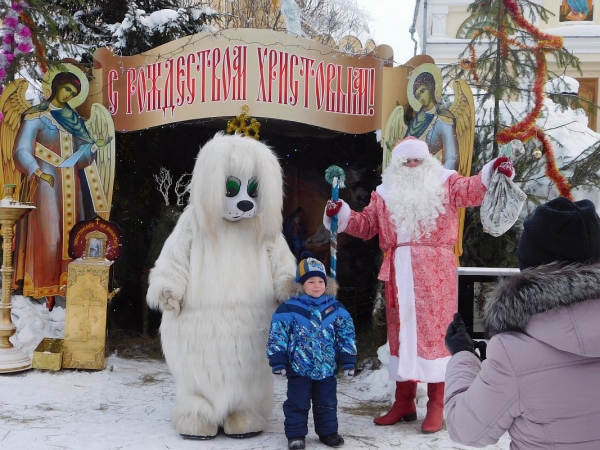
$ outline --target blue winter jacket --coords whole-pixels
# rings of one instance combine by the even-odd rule
[[[329,278],[327,292],[319,298],[314,298],[302,292],[302,286],[296,283],[296,291],[289,300],[279,306],[273,315],[267,346],[267,354],[270,365],[274,371],[285,368],[288,374],[296,374],[318,380],[337,375],[339,365],[346,369],[353,369],[356,365],[356,342],[354,325],[350,315],[343,305],[330,293],[337,291],[337,283]]]

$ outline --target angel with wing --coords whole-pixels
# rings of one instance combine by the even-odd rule
[[[408,125],[404,121],[404,108],[398,105],[387,122],[385,136],[389,152],[399,140],[411,135],[427,142],[431,153],[448,169],[455,170],[460,174],[466,176],[470,175],[474,133],[474,106],[472,94],[468,86],[464,80],[455,80],[454,85],[454,103],[448,108],[443,107],[439,102],[442,89],[442,80],[440,71],[435,64],[425,63],[414,69],[408,81],[407,92],[410,104],[415,112],[414,116]]]
[[[454,101],[449,108],[445,108],[439,103],[442,89],[442,79],[440,69],[433,63],[424,63],[415,68],[408,79],[407,93],[410,105],[416,113],[408,125],[404,122],[404,107],[400,105],[394,109],[387,122],[384,135],[384,152],[383,169],[389,164],[394,146],[402,139],[411,136],[425,141],[428,145],[430,153],[439,160],[446,169],[455,170],[462,176],[469,176],[471,171],[475,124],[475,114],[474,101],[470,88],[464,79],[453,81]],[[463,254],[462,239],[465,216],[465,208],[458,208],[459,234],[454,250],[457,257]]]
[[[88,80],[80,69],[70,64],[62,64],[61,70],[48,72],[43,85],[46,100],[35,106],[31,106],[25,96],[28,85],[27,81],[20,79],[8,85],[0,98],[0,110],[5,115],[0,127],[0,146],[3,162],[0,182],[17,184],[19,200],[30,202],[37,208],[17,225],[15,248],[15,275],[12,287],[23,286],[23,295],[35,298],[47,297],[47,307],[52,309],[55,295],[63,295],[67,280],[67,266],[71,259],[68,252],[69,232],[77,222],[99,216],[108,219],[112,200],[115,157],[114,126],[109,112],[102,105],[93,104],[89,120],[85,121],[74,109],[84,101],[89,89]]]

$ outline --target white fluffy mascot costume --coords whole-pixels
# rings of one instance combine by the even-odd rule
[[[223,135],[219,133],[199,151],[189,189],[190,195],[189,204],[166,242],[150,274],[147,301],[150,307],[163,311],[160,329],[163,350],[168,366],[176,381],[176,398],[171,417],[174,427],[184,438],[209,439],[217,435],[220,426],[227,435],[238,438],[253,436],[263,431],[273,407],[273,379],[265,352],[271,317],[279,301],[285,300],[284,282],[295,274],[295,260],[281,232],[283,195],[282,171],[276,157],[267,146],[249,137]]]

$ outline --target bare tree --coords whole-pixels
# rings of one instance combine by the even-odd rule
[[[303,30],[307,37],[317,40],[327,45],[330,38],[339,43],[342,38],[346,36],[358,36],[364,32],[369,33],[368,21],[370,20],[369,15],[357,5],[356,0],[305,0],[299,2],[303,12]]]
[[[219,12],[219,17],[217,21],[218,26],[223,29],[232,28],[247,28],[270,29],[277,31],[286,31],[285,21],[279,9],[273,0],[212,0],[210,3],[213,8]]]
[[[157,183],[157,188],[162,195],[165,201],[165,205],[169,205],[169,196],[168,191],[173,181],[172,176],[169,170],[164,167],[161,167],[159,173],[152,175]]]
[[[358,37],[363,33],[369,33],[368,23],[370,18],[367,12],[358,6],[356,0],[211,0],[211,6],[221,13],[216,22],[222,28],[247,28],[270,29],[276,31],[285,31],[289,29],[286,25],[286,19],[282,11],[283,3],[287,1],[296,1],[301,10],[301,28],[304,36],[334,48],[344,46],[343,38],[349,36]],[[362,51],[354,46],[346,46],[345,51],[352,53]]]
[[[184,198],[188,191],[188,187],[191,181],[192,174],[188,173],[183,173],[179,178],[176,183],[174,190],[177,198],[176,203],[177,206],[184,206]],[[186,178],[189,177],[189,179]]]

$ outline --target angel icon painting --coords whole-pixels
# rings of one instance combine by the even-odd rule
[[[454,94],[454,101],[449,108],[445,108],[440,102],[442,87],[442,79],[440,71],[436,65],[431,63],[426,63],[420,65],[413,70],[408,80],[407,93],[410,105],[415,113],[411,121],[406,125],[404,118],[405,112],[402,105],[396,107],[390,116],[386,125],[384,154],[389,155],[398,141],[411,135],[427,142],[430,152],[440,160],[445,168],[455,170],[462,175],[469,176],[470,174],[474,135],[474,104],[471,91],[467,84],[464,80],[455,80],[453,84]]]
[[[85,121],[74,109],[83,103],[89,91],[89,83],[84,73],[73,64],[62,64],[59,70],[51,70],[46,74],[42,87],[45,100],[33,107],[26,99],[27,81],[19,79],[8,85],[0,98],[0,111],[5,115],[0,127],[0,145],[3,161],[0,182],[17,184],[17,199],[31,203],[37,208],[16,225],[13,289],[22,286],[24,296],[47,299],[47,308],[52,309],[55,295],[64,295],[67,282],[67,266],[71,259],[68,253],[69,232],[77,222],[99,216],[108,220],[112,199],[115,157],[114,125],[108,109],[99,104],[92,105],[89,119]]]
[[[562,0],[561,9],[560,22],[569,21],[582,21],[593,20],[593,2],[590,0]]]
[[[396,106],[388,118],[384,132],[383,169],[390,163],[392,150],[401,139],[412,136],[425,141],[428,145],[430,153],[436,157],[446,169],[455,170],[461,175],[470,177],[474,141],[475,119],[474,101],[471,90],[465,80],[457,80],[453,81],[454,101],[447,109],[440,104],[442,88],[442,76],[437,66],[432,63],[425,63],[417,66],[409,76],[407,87],[407,99],[415,113],[408,125],[405,121],[405,111],[402,105]],[[454,250],[457,257],[462,254],[462,233],[465,215],[465,208],[459,208],[459,236]]]

